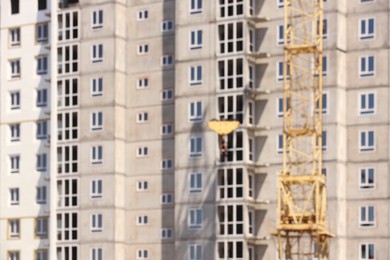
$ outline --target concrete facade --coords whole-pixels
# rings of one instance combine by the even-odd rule
[[[0,37],[1,86],[0,127],[0,155],[2,163],[0,167],[0,259],[14,260],[25,259],[92,260],[115,259],[209,260],[214,259],[276,259],[276,241],[270,234],[276,227],[277,174],[282,168],[279,138],[282,128],[279,100],[283,96],[279,65],[283,60],[283,45],[278,38],[279,26],[283,24],[283,1],[250,0],[214,1],[190,0],[83,0],[43,1],[1,0]],[[326,99],[323,116],[326,139],[323,156],[324,172],[327,176],[329,229],[336,236],[331,240],[330,259],[389,259],[389,253],[389,155],[389,32],[390,2],[383,0],[368,1],[326,0],[324,4],[326,21],[324,88]],[[221,161],[217,135],[208,129],[207,121],[224,118],[240,120],[241,126],[228,140],[228,156]],[[38,3],[47,5],[38,10]]]

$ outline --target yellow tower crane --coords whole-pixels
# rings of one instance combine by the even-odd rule
[[[277,230],[273,235],[277,236],[279,259],[284,260],[297,259],[302,260],[311,259],[328,260],[329,250],[329,233],[327,229],[326,178],[322,173],[322,84],[323,50],[323,0],[285,0],[284,13],[284,95],[283,110],[284,114],[283,137],[283,170],[278,176]]]

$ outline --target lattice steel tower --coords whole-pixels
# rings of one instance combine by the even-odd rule
[[[328,259],[328,240],[329,234],[327,230],[326,215],[326,180],[322,173],[322,92],[323,10],[323,0],[285,0],[284,19],[284,101],[283,105],[284,113],[283,142],[283,170],[278,177],[278,218],[276,235],[278,240],[279,254],[279,259]]]

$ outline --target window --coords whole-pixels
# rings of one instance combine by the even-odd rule
[[[101,214],[92,214],[91,217],[91,232],[102,232],[103,230],[103,215]]]
[[[171,55],[163,55],[162,58],[162,66],[168,66],[173,64],[173,56]]]
[[[173,99],[173,90],[169,89],[166,89],[162,91],[162,100],[164,101],[168,101]]]
[[[57,191],[58,197],[57,206],[60,208],[70,208],[78,206],[78,180],[74,178],[68,178],[66,179],[61,179],[57,181]],[[66,221],[68,220],[66,216]]]
[[[244,35],[243,22],[232,22],[230,23],[222,24],[218,26],[219,40],[219,51],[221,54],[234,53],[242,52],[244,49]]]
[[[375,149],[375,132],[373,131],[361,131],[360,134],[359,148],[361,152],[374,151]]]
[[[162,169],[165,170],[172,169],[173,167],[173,160],[171,159],[163,159],[162,162]]]
[[[43,153],[45,154],[37,154],[37,161],[36,170],[40,172],[48,170],[47,169],[47,154]]]
[[[202,111],[202,102],[200,101],[189,102],[189,112],[188,110],[189,117],[189,121],[192,122],[201,122],[203,118]]]
[[[103,147],[100,145],[96,146],[92,146],[91,153],[91,163],[94,165],[102,164],[103,162]]]
[[[362,40],[373,39],[375,35],[375,19],[373,18],[364,18],[366,19],[361,19],[359,25],[360,25],[359,30],[359,38]]]
[[[163,124],[161,128],[161,135],[166,136],[168,135],[172,135],[173,133],[173,124]]]
[[[94,198],[101,198],[103,193],[103,181],[101,180],[92,180],[91,183],[91,197]]]
[[[284,43],[284,25],[278,25],[277,28],[277,44],[279,45],[283,45]]]
[[[204,0],[189,0],[190,2],[190,14],[194,14],[201,13],[202,11],[202,1]]]
[[[169,193],[165,193],[167,194],[162,194],[161,197],[161,204],[165,205],[170,204],[173,202],[173,195]]]
[[[10,188],[10,204],[11,206],[18,205],[19,205],[19,188]]]
[[[242,0],[221,0],[220,3],[220,17],[223,18],[236,16],[240,16],[244,14],[244,1]]]
[[[7,260],[20,260],[20,252],[18,251],[8,251],[7,256],[8,254],[8,256]]]
[[[103,78],[101,77],[97,78],[92,78],[91,83],[91,93],[93,97],[102,96],[103,94]]]
[[[232,235],[243,234],[244,232],[244,210],[243,205],[220,205],[222,206],[218,206],[218,212],[219,234],[221,235]]]
[[[375,210],[374,206],[363,206],[361,207],[360,208],[360,219],[359,223],[361,227],[371,227],[375,225]]]
[[[228,90],[241,89],[244,87],[243,64],[243,59],[239,58],[240,59],[231,59],[221,60],[218,62],[219,84],[220,84],[219,89],[222,90]]]
[[[222,242],[218,242],[218,259],[227,259],[244,260],[244,245],[243,241],[224,241]]]
[[[35,251],[35,260],[48,260],[48,250],[46,249],[39,249]]]
[[[254,198],[254,179],[255,181],[254,177],[255,179],[254,175],[250,174],[248,174],[248,197],[250,198]]]
[[[171,239],[172,237],[173,232],[171,228],[162,228],[161,231],[161,239]]]
[[[168,32],[173,30],[174,26],[173,20],[164,20],[163,22],[162,20],[161,27],[162,32]]]
[[[203,246],[198,244],[190,244],[188,249],[189,251],[189,260],[202,260],[203,258]]]
[[[19,0],[11,0],[11,14],[18,14],[19,12]]]
[[[222,168],[218,170],[218,199],[226,199],[231,200],[229,199],[243,198],[244,194],[244,174],[242,168]]]
[[[103,10],[92,11],[92,19],[91,24],[92,22],[92,27],[93,29],[102,28],[103,26]]]
[[[91,260],[103,260],[103,249],[101,248],[92,248],[91,251]]]
[[[284,115],[283,107],[284,99],[282,98],[277,98],[277,117],[283,117]]]
[[[284,7],[284,0],[276,0],[277,2],[277,7],[280,8]]]
[[[198,85],[202,84],[202,66],[198,65],[199,66],[191,66],[189,70],[189,83],[191,86]]]
[[[202,173],[198,172],[193,172],[195,173],[191,173],[189,177],[189,189],[190,193],[194,193],[201,192],[202,190]]]
[[[103,60],[103,44],[92,45],[92,59],[91,59],[93,63],[102,62]]]
[[[323,56],[322,59],[322,75],[325,76],[327,75],[328,71],[328,67],[327,56]]]
[[[76,145],[65,145],[61,146],[57,146],[57,172],[59,175],[64,174],[70,174],[77,173],[78,171],[78,146]]]
[[[192,229],[197,229],[202,228],[203,218],[203,210],[200,208],[190,208],[188,214],[188,227]]]
[[[65,79],[61,79],[57,81],[58,98],[57,103],[59,108],[61,108],[68,107],[66,108],[78,106],[78,100],[79,102],[78,95],[78,78],[67,78]]]
[[[148,156],[148,147],[144,146],[142,147],[138,147],[137,150],[137,157],[144,157]]]
[[[74,45],[62,46],[61,46],[57,48],[58,62],[58,74],[61,75],[67,74],[74,73],[78,72],[78,62],[79,64],[78,55],[78,50],[79,46],[76,44],[72,44]]]
[[[327,150],[327,133],[326,131],[322,131],[322,150],[325,151]]]
[[[249,32],[249,51],[250,53],[254,53],[255,51],[255,33],[254,29],[250,29]]]
[[[48,57],[46,56],[40,56],[38,57],[37,58],[37,69],[36,73],[39,75],[47,74],[48,72]]]
[[[137,53],[138,54],[140,55],[145,54],[149,52],[149,45],[147,44],[140,44],[139,46],[138,44]]]
[[[77,39],[79,38],[79,11],[73,10],[72,11],[62,12],[58,15],[58,40],[59,42],[63,41],[67,41]]]
[[[11,110],[15,110],[20,109],[20,91],[14,91],[16,92],[11,92],[10,95],[10,108]]]
[[[376,93],[370,92],[368,93],[363,93],[359,95],[359,111],[360,115],[366,115],[373,114],[375,113]]]
[[[19,59],[15,60],[11,60],[10,63],[10,71],[11,73],[10,72],[11,79],[18,78],[21,76],[21,72],[20,61]]]
[[[148,10],[141,10],[139,11],[138,12],[137,19],[138,21],[142,21],[147,19],[149,18],[149,14]]]
[[[148,182],[146,181],[138,181],[137,183],[137,187],[136,187],[138,191],[140,191],[147,190],[148,188]]]
[[[328,37],[328,21],[327,19],[323,19],[323,39],[327,39]]]
[[[137,221],[137,225],[147,225],[148,223],[148,216],[146,215],[139,215],[141,216],[137,216],[136,221]]]
[[[91,130],[94,131],[99,131],[103,129],[103,112],[92,112],[91,115]]]
[[[138,78],[137,83],[137,89],[146,89],[149,85],[149,79],[146,77],[142,78]]]
[[[48,121],[41,121],[36,123],[36,137],[38,140],[47,139],[48,131]]]
[[[248,159],[250,162],[254,162],[254,151],[255,153],[254,146],[254,140],[253,138],[249,138],[248,141],[248,147],[249,145],[248,149],[249,147],[248,151],[249,149],[248,154]]]
[[[8,220],[8,226],[9,234],[9,238],[20,238],[20,220],[18,219],[12,219]]]
[[[20,155],[11,155],[10,158],[10,173],[12,174],[19,173],[20,169]]]
[[[77,260],[78,254],[78,246],[73,244],[74,245],[67,245],[59,246],[59,244],[56,248],[56,254],[58,259],[72,259]]]
[[[362,77],[367,77],[374,76],[375,74],[375,60],[374,56],[362,56],[361,58],[360,56],[359,76]]]
[[[35,219],[35,236],[41,238],[47,238],[48,236],[48,218],[46,217],[40,217]]]
[[[228,135],[226,140],[227,146],[227,154],[221,158],[221,162],[236,162],[241,161],[244,159],[243,152],[243,132],[238,130]]]
[[[255,66],[251,65],[250,64],[248,68],[249,74],[249,81],[248,88],[250,89],[254,89],[255,87]]]
[[[327,92],[323,92],[322,95],[322,114],[328,114],[328,94]],[[316,106],[316,111],[318,114],[319,108],[319,101],[317,101]]]
[[[283,61],[279,61],[278,63],[277,61],[277,81],[283,81],[284,79],[284,63]],[[290,67],[288,63],[287,65],[287,79],[289,79],[290,71]]]
[[[48,41],[48,34],[49,30],[48,23],[41,23],[36,25],[36,42],[40,43],[44,43]]]
[[[203,149],[202,144],[203,142],[202,137],[192,137],[190,138],[189,147],[189,155],[191,158],[200,157],[202,156]]]
[[[38,10],[46,10],[47,8],[47,0],[38,0]]]
[[[360,0],[361,3],[367,3],[374,2],[374,0]]]
[[[46,204],[47,198],[47,187],[45,186],[40,186],[36,188],[36,203],[39,204]]]
[[[14,47],[15,46],[20,46],[21,41],[20,28],[11,28],[13,29],[9,29],[9,40],[10,46]]]
[[[72,212],[70,213],[66,212],[68,213],[57,213],[57,240],[60,241],[73,241],[78,239],[78,217],[77,213]],[[57,256],[59,252],[57,247]],[[65,259],[67,258],[63,258],[61,259]],[[73,258],[68,258],[71,259]]]
[[[200,49],[202,48],[203,40],[203,31],[201,30],[190,31],[190,48],[191,50]]]
[[[137,123],[144,123],[148,121],[148,112],[141,112],[137,114]]]
[[[254,16],[255,12],[255,0],[249,0],[249,14],[250,16]]]
[[[47,89],[38,89],[37,92],[36,106],[39,107],[43,107],[47,106],[48,94],[48,93]]]
[[[12,142],[16,142],[20,141],[20,124],[12,124],[14,125],[10,125],[10,141]]]
[[[360,189],[373,189],[375,185],[375,169],[373,168],[361,168],[360,171],[360,180],[359,185]]]
[[[244,109],[244,102],[243,95],[224,95],[218,97],[218,116],[220,120],[237,120],[241,123],[243,123]]]
[[[254,102],[250,101],[248,101],[248,123],[249,125],[253,125],[254,123],[254,116],[255,118],[254,111],[255,113],[254,108]]]
[[[373,243],[361,243],[360,246],[360,260],[370,260],[375,259],[375,244]]]
[[[75,140],[78,138],[78,112],[74,111],[69,111],[71,112],[65,112],[57,113],[58,135],[58,140],[60,141]]]
[[[148,259],[149,253],[150,252],[146,249],[139,249],[137,250],[136,259]]]

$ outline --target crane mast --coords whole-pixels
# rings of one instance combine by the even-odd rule
[[[285,0],[284,13],[284,91],[283,106],[284,117],[283,130],[283,170],[278,176],[278,207],[277,231],[273,234],[277,237],[279,258],[284,260],[297,259],[301,260],[310,259],[328,260],[329,248],[329,233],[327,229],[326,178],[322,173],[322,101],[323,33],[323,0]]]

